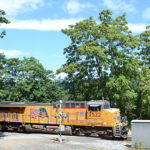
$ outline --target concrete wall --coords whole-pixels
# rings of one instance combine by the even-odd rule
[[[150,148],[150,120],[132,120],[132,146],[134,147],[141,148],[139,147],[144,148]]]

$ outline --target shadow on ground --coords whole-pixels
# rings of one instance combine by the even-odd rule
[[[6,136],[4,133],[5,132],[0,132],[0,139]]]

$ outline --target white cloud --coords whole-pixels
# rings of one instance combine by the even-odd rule
[[[79,18],[75,19],[51,19],[35,20],[20,20],[16,21],[18,20],[10,21],[13,23],[7,24],[2,24],[0,27],[0,28],[11,29],[20,29],[27,30],[25,29],[32,30],[49,31],[60,31],[62,29],[68,28],[68,26],[76,23],[84,19],[82,18]],[[146,28],[146,24],[128,24],[129,29],[133,32],[140,33],[138,32],[143,32]]]
[[[142,15],[144,17],[142,18],[150,19],[150,7],[146,9],[145,9]]]
[[[103,0],[104,5],[109,9],[116,11],[132,12],[136,12],[137,10],[133,4],[133,2],[132,1],[127,3],[128,2],[126,2],[123,0]]]
[[[146,29],[146,25],[144,24],[128,24],[129,29],[133,32],[135,33],[139,33],[145,31]]]
[[[65,79],[67,76],[67,74],[63,72],[61,73],[60,73],[56,75],[55,76],[56,79]],[[56,74],[56,71],[55,72]]]
[[[1,9],[3,9],[7,14],[7,15],[11,16],[18,15],[16,14],[21,13],[29,9],[32,10],[32,9],[36,9],[43,4],[43,0],[0,0],[0,5]]]
[[[23,52],[19,50],[8,50],[0,49],[0,53],[3,53],[5,56],[10,57],[15,57],[21,55]]]
[[[51,30],[60,31],[61,29],[68,28],[68,25],[76,24],[75,23],[80,21],[81,20],[83,19],[79,18],[77,19],[51,19],[35,20],[15,20],[10,22],[12,23],[8,24],[2,24],[0,27],[0,28],[17,29],[26,29],[37,30],[46,31]]]
[[[72,0],[70,1],[66,4],[66,5],[64,9],[66,9],[64,10],[68,12],[66,13],[73,15],[78,13],[82,11],[83,9],[88,8],[94,7],[94,5],[88,2],[86,3],[79,3],[78,1]]]

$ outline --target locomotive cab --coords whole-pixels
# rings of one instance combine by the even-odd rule
[[[87,102],[87,119],[92,120],[92,121],[97,123],[101,123],[101,127],[102,125],[103,127],[102,129],[105,130],[108,135],[111,134],[112,134],[113,137],[117,138],[121,138],[126,139],[127,137],[128,130],[127,129],[127,122],[126,122],[122,120],[121,121],[120,110],[116,108],[110,108],[110,104],[109,101],[103,100],[94,100]],[[98,128],[100,129],[102,128]]]
[[[109,109],[110,107],[110,103],[108,101],[104,100],[93,100],[87,103],[88,108],[87,112],[88,110],[87,114],[87,118],[97,118],[101,117],[101,110],[104,109]]]

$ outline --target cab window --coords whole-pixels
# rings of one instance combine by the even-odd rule
[[[105,109],[109,109],[111,107],[108,105],[104,105],[103,108]]]
[[[101,110],[101,106],[89,106],[88,109],[90,111],[100,111]]]

